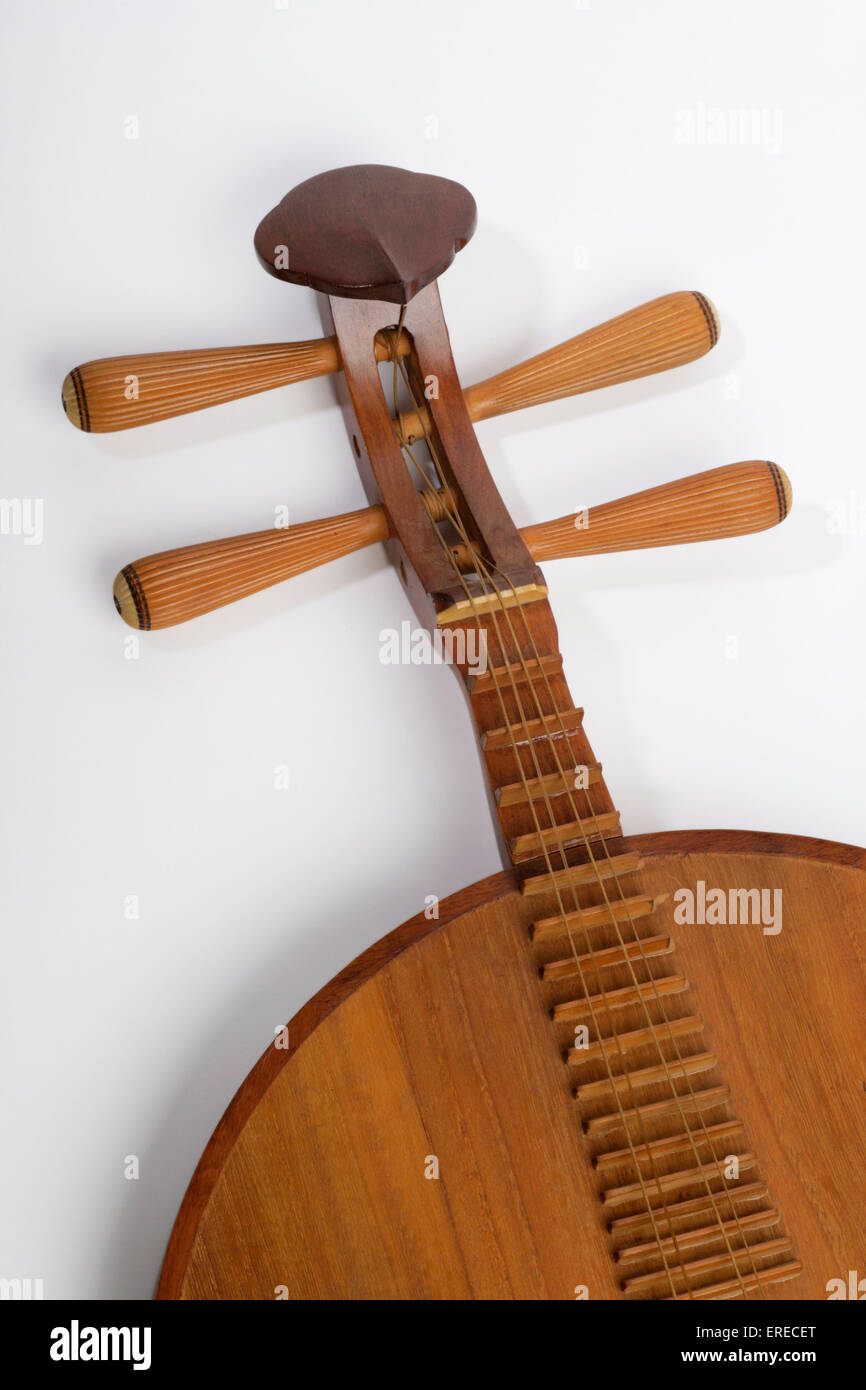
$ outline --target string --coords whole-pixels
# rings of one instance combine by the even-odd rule
[[[638,1002],[643,1005],[648,1027],[648,1032],[655,1042],[666,1078],[671,1088],[672,1097],[677,1103],[677,1108],[682,1119],[684,1132],[690,1143],[698,1167],[702,1168],[709,1165],[702,1164],[695,1140],[697,1130],[692,1130],[685,1122],[685,1115],[680,1102],[680,1097],[674,1088],[673,1081],[667,1060],[664,1056],[645,998],[632,963],[633,957],[626,947],[626,943],[619,929],[618,920],[611,904],[603,879],[599,873],[595,857],[592,851],[590,839],[584,828],[586,822],[591,821],[595,822],[596,837],[600,842],[611,868],[611,875],[620,893],[620,903],[626,903],[615,864],[599,824],[598,814],[593,807],[591,794],[584,788],[587,803],[590,813],[589,817],[580,816],[575,802],[568,784],[569,780],[565,774],[554,741],[551,737],[548,741],[553,754],[563,786],[567,789],[567,795],[588,855],[593,868],[606,905],[610,913],[612,922],[622,949],[623,963],[628,969],[635,987]],[[562,911],[563,921],[571,946],[579,978],[584,990],[585,1000],[588,1006],[601,1048],[601,1052],[606,1066],[614,1097],[620,1113],[621,1122],[627,1136],[636,1174],[643,1193],[648,1216],[654,1229],[656,1240],[659,1246],[659,1250],[668,1273],[666,1258],[660,1235],[654,1221],[653,1209],[650,1205],[642,1173],[641,1165],[638,1161],[630,1131],[624,1117],[619,1099],[619,1088],[616,1084],[609,1063],[608,1053],[606,1044],[610,1042],[611,1038],[602,1039],[597,1023],[589,989],[577,952],[570,926],[564,908],[556,881],[552,876],[551,881]],[[446,502],[445,509],[452,523],[467,545],[469,554],[472,560],[476,575],[481,582],[483,587],[487,584],[493,589],[500,601],[500,605],[508,623],[515,648],[518,657],[528,684],[533,695],[539,715],[541,714],[541,707],[533,681],[525,662],[509,611],[504,602],[502,594],[492,578],[491,572],[484,561],[477,554],[463,526],[458,514],[452,514],[453,510]],[[759,1290],[764,1293],[751,1250],[745,1238],[737,1209],[737,1205],[731,1192],[736,1192],[724,1186],[722,1195],[727,1197],[730,1207],[734,1214],[734,1219],[732,1224],[736,1225],[737,1230],[744,1242],[744,1248],[735,1253],[728,1238],[727,1232],[722,1222],[720,1213],[716,1204],[715,1197],[709,1182],[709,1178],[705,1177],[705,1184],[708,1197],[721,1233],[723,1235],[732,1267],[742,1287],[744,1296],[749,1295],[742,1278],[737,1257],[747,1251],[752,1264],[752,1268],[757,1280]],[[501,573],[507,584],[509,584],[522,618],[525,630],[535,652],[538,667],[542,674],[553,708],[553,714],[551,718],[558,718],[562,734],[567,738],[569,732],[565,727],[562,713],[559,709],[536,644],[534,634],[527,618],[524,605],[520,599],[519,589],[500,568],[496,567],[496,573]],[[643,1146],[649,1161],[655,1187],[661,1199],[661,1205],[665,1213],[670,1234],[670,1242],[678,1252],[679,1246],[673,1221],[668,1212],[664,1192],[664,1186],[660,1179],[653,1157],[653,1150],[647,1141],[639,1106],[635,1104],[634,1108],[643,1134]],[[684,1073],[683,1079],[685,1080],[689,1093],[689,1097],[693,1102],[695,1098],[687,1068],[683,1067],[683,1057],[676,1042],[676,1038],[671,1025],[671,1021],[667,1016],[655,978],[648,972],[649,979],[644,982],[644,986],[650,984],[663,1015],[663,1022],[667,1027],[668,1034],[676,1055],[676,1059]],[[512,734],[512,746],[525,790],[527,794],[527,803],[531,810],[537,828],[539,841],[544,853],[545,860],[552,875],[552,868],[549,856],[546,851],[546,845],[535,809],[534,799],[530,796],[521,760],[517,751],[517,747]],[[623,1064],[624,1070],[619,1079],[625,1079],[627,1087],[632,1099],[636,1100],[631,1083],[631,1079],[626,1067],[625,1058],[617,1031],[610,1014],[610,1007],[604,987],[599,991],[606,1006],[611,1028],[611,1036],[616,1045]],[[700,1108],[696,1106],[696,1112],[700,1126],[703,1130],[704,1141],[708,1146],[712,1162],[716,1165],[720,1178],[725,1181],[722,1169],[722,1158],[716,1154],[713,1141],[706,1126]],[[424,416],[423,408],[420,408],[419,413],[433,464],[440,478],[440,484],[444,487],[444,481],[442,477],[435,450]],[[394,366],[394,380],[395,414],[397,402],[397,385],[398,369],[402,370],[402,374],[407,388],[414,404],[418,406],[419,402],[415,400],[411,382],[402,364],[395,357]],[[509,671],[514,698],[520,713],[525,732],[530,732],[526,728],[526,716],[522,700],[512,671]],[[637,945],[642,963],[646,963],[648,959],[644,953],[642,939],[638,936],[630,910],[626,904],[626,915],[634,933],[633,940],[629,945],[633,944]],[[541,787],[551,824],[550,830],[558,831],[560,828],[553,813],[546,786],[542,779]],[[493,671],[491,672],[492,677],[503,712],[503,717],[506,728],[511,724],[508,715],[498,684],[498,679]],[[434,491],[424,471],[407,446],[406,451],[418,470],[427,489]],[[565,867],[569,867],[565,846],[557,834],[557,847]],[[505,649],[499,628],[497,615],[495,608],[492,613],[492,617],[499,641],[500,648],[504,653]],[[536,770],[540,774],[541,770],[536,757],[533,742],[529,740],[528,745]],[[595,953],[590,948],[590,941],[588,929],[584,927],[584,933],[586,937],[587,952],[591,960]],[[581,914],[581,906],[577,897],[576,888],[572,884],[572,889],[577,915]],[[446,547],[455,569],[459,576],[459,570],[449,547],[447,547],[444,538],[440,536],[443,546]],[[687,1285],[689,1281],[685,1267],[680,1257],[680,1271]],[[593,971],[601,987],[601,967],[595,964]],[[472,596],[461,574],[460,579],[467,596],[471,602]],[[401,333],[405,312],[405,307],[401,313],[397,334]],[[476,613],[476,625],[480,631],[481,626]]]
[[[664,1069],[666,1079],[671,1088],[672,1098],[677,1101],[677,1108],[683,1124],[684,1132],[690,1143],[695,1160],[699,1167],[705,1167],[700,1158],[695,1140],[696,1131],[685,1123],[685,1113],[681,1107],[679,1094],[675,1091],[667,1060],[662,1052],[660,1042],[656,1037],[654,1025],[632,964],[633,959],[626,949],[626,943],[621,934],[616,916],[609,898],[603,877],[597,873],[597,882],[611,916],[611,923],[618,936],[619,942],[623,949],[624,959],[623,963],[629,971],[638,994],[638,1004],[642,1004],[649,1029],[659,1053],[659,1059]],[[589,818],[577,818],[585,848],[594,867],[596,863],[590,839],[583,830],[583,819],[592,819],[595,823],[597,840],[601,845],[610,866],[615,866],[615,860],[611,855],[603,832],[600,828],[597,813],[593,810],[591,794],[587,788],[585,793],[590,812]],[[662,1025],[666,1026],[669,1039],[673,1045],[677,1061],[682,1065],[684,1060],[677,1043],[671,1020],[666,1013],[663,997],[659,991],[656,979],[648,970],[648,979],[644,983],[652,986],[653,992],[662,1014]],[[720,1232],[724,1239],[734,1272],[739,1276],[739,1266],[715,1201],[715,1196],[706,1177],[704,1183]],[[638,946],[641,962],[647,964],[647,958],[643,949],[643,941],[639,936],[622,888],[616,868],[612,867],[611,876],[620,892],[620,900],[625,906],[628,923],[634,932],[633,943]],[[722,1166],[723,1160],[716,1152],[700,1108],[696,1105],[695,1112],[709,1150],[712,1163],[716,1166],[720,1178],[724,1181]],[[746,1241],[736,1208],[736,1203],[731,1199],[730,1190],[726,1186],[723,1190],[728,1198],[738,1232],[744,1239],[744,1247],[749,1256],[756,1278],[758,1273],[751,1250]],[[525,606],[518,602],[517,606],[524,620],[524,626],[537,657],[538,651],[531,628],[526,618]],[[695,1095],[688,1070],[684,1068],[682,1078],[685,1082],[691,1100],[695,1101]],[[552,751],[561,776],[565,776],[555,744],[552,742]],[[567,736],[559,709],[555,709],[563,734]],[[573,811],[576,816],[576,806],[569,790],[567,794]],[[563,860],[567,864],[566,851],[560,842],[559,849]],[[745,1296],[747,1292],[743,1280],[739,1279]],[[548,682],[548,694],[554,699]],[[666,1215],[670,1221],[666,1206],[663,1201]],[[536,707],[540,709],[540,704],[536,699]],[[542,666],[542,675],[547,679]]]
[[[613,1094],[614,1100],[632,1157],[650,1221],[672,1294],[676,1296],[676,1288],[670,1270],[664,1245],[656,1223],[641,1165],[638,1161],[630,1129],[626,1120],[618,1087],[614,1078],[606,1048],[602,1047],[603,1058]],[[595,1032],[598,1039],[602,1037],[592,996],[584,975],[579,956],[575,948],[563,901],[553,873],[553,869],[547,847],[542,838],[542,849],[562,916],[570,939],[580,981]],[[607,1020],[625,1068],[625,1059],[615,1026],[607,994],[602,986],[600,994],[606,1008]],[[494,667],[490,671],[502,711],[503,723],[508,728],[511,723]],[[443,548],[447,551],[458,578],[468,598],[472,600],[471,592],[454,560],[451,549],[437,530]],[[528,794],[528,787],[522,761],[517,751],[517,747],[512,734],[512,749],[515,755],[515,760],[525,789]],[[643,1123],[639,1113],[630,1077],[624,1069],[628,1089],[640,1125],[643,1130]],[[426,488],[430,488],[429,480],[411,450],[407,448],[407,453],[421,476]],[[535,767],[536,774],[540,775],[541,771],[533,742],[529,740],[528,744],[529,752]],[[468,541],[464,526],[458,514],[450,517],[457,531]],[[483,574],[476,558],[475,565],[476,575],[483,584],[490,583],[489,574]],[[528,797],[537,831],[542,832],[533,801]],[[398,360],[395,355],[394,388],[396,414]],[[431,458],[442,482],[441,472],[431,446]],[[397,330],[398,340],[402,327],[405,309],[401,313]],[[682,1274],[688,1286],[688,1277],[681,1257],[680,1264]],[[411,398],[413,390],[404,370],[404,379]],[[672,1222],[668,1219],[673,1238],[675,1248],[677,1248],[676,1235]],[[662,1192],[662,1201],[664,1206],[663,1190],[658,1180],[658,1175],[654,1174],[657,1188]],[[497,627],[497,633],[501,652],[506,651]],[[476,612],[475,619],[477,629],[481,630],[480,621]],[[589,937],[586,931],[586,944],[589,949]],[[575,891],[575,908],[579,907]],[[651,1150],[647,1149],[648,1153],[652,1164]],[[428,435],[428,448],[431,443],[425,426],[425,431]],[[551,821],[555,824],[555,819],[551,812]],[[524,728],[526,725],[525,715],[523,716]],[[474,554],[474,548],[470,548],[470,553]],[[512,675],[512,685],[516,687]],[[518,701],[522,714],[522,704]],[[598,984],[602,983],[599,975]],[[496,622],[494,609],[493,617]]]
[[[706,1167],[701,1163],[695,1142],[695,1132],[685,1125],[685,1116],[682,1110],[678,1094],[674,1091],[667,1060],[662,1053],[655,1034],[655,1029],[632,964],[633,957],[625,948],[625,943],[617,925],[617,919],[613,911],[603,880],[595,870],[599,885],[609,910],[623,951],[623,962],[631,974],[634,985],[638,995],[639,1002],[643,1004],[647,1022],[649,1026],[648,1030],[655,1040],[659,1051],[659,1057],[668,1081],[671,1086],[672,1096],[676,1101],[684,1126],[684,1131],[690,1142],[696,1161],[700,1167]],[[620,891],[620,901],[626,903],[615,865],[615,861],[611,858],[608,846],[598,820],[598,816],[592,806],[592,797],[590,792],[586,791],[586,798],[590,813],[590,818],[578,817],[576,805],[569,789],[568,794],[573,813],[577,819],[580,833],[584,840],[584,844],[591,863],[595,866],[595,860],[589,839],[583,827],[586,819],[592,819],[595,823],[596,835],[600,841],[609,862],[612,867],[612,876]],[[525,610],[525,605],[520,601],[519,590],[509,576],[499,569],[515,596],[517,606],[521,613],[526,631],[535,652],[537,664],[541,672],[554,708],[554,713],[559,719],[561,732],[567,737],[569,732],[564,725],[561,712],[556,705],[556,701],[540,656],[531,626],[528,622]],[[737,1276],[745,1294],[748,1294],[741,1278],[738,1262],[727,1236],[727,1232],[723,1226],[715,1200],[715,1195],[709,1185],[709,1181],[705,1177],[705,1183],[709,1200],[717,1220],[720,1231],[725,1240],[732,1267]],[[754,1257],[748,1243],[745,1239],[736,1204],[731,1195],[731,1190],[724,1186],[723,1193],[727,1198],[733,1214],[733,1222],[729,1223],[736,1225],[739,1234],[744,1241],[744,1250],[748,1253],[760,1292],[765,1296],[754,1261]],[[673,1044],[677,1059],[682,1066],[683,1059],[676,1041],[670,1021],[665,1011],[661,996],[654,976],[648,972],[648,981],[654,992],[663,1014],[663,1020],[667,1027],[668,1034]],[[540,713],[541,707],[537,697],[537,692],[516,639],[516,635],[507,607],[503,604],[503,610],[509,623],[512,637],[515,641],[515,648],[531,691],[536,698],[536,707]],[[721,1160],[715,1150],[713,1141],[707,1128],[700,1107],[695,1107],[700,1127],[703,1129],[704,1139],[708,1146],[711,1157],[717,1168],[720,1177],[724,1180],[724,1175],[721,1170]],[[626,904],[626,915],[634,933],[633,940],[639,949],[641,959],[645,964],[647,959],[644,952],[641,938],[637,934],[630,910]],[[647,1144],[647,1156],[650,1160],[663,1206],[667,1212],[662,1185],[658,1182],[651,1150]],[[567,781],[558,754],[555,744],[551,743],[551,749],[563,784],[567,787]],[[553,823],[552,828],[558,828],[549,800],[546,794],[546,787],[541,787],[544,792],[548,813]],[[518,707],[525,721],[522,701],[512,676],[513,690]],[[687,1069],[683,1069],[685,1082],[691,1099],[694,1100],[694,1094],[689,1074]],[[567,858],[561,840],[558,845],[563,862],[567,865]],[[673,1244],[677,1245],[672,1225],[668,1216],[668,1222],[671,1227]],[[502,597],[491,578],[491,583],[501,601]],[[600,978],[600,968],[595,965],[595,974]],[[575,901],[579,911],[579,905],[574,892]],[[681,1269],[684,1277],[687,1271]],[[739,1250],[736,1254],[742,1254],[743,1250]],[[568,922],[564,923],[568,931]],[[574,947],[572,938],[572,949],[574,954]],[[595,953],[588,951],[591,957]],[[533,816],[537,824],[537,817]],[[588,945],[588,931],[586,933]],[[585,993],[588,992],[584,984]]]
[[[629,971],[638,997],[638,1003],[643,1004],[645,1015],[649,1026],[647,1030],[654,1039],[659,1052],[659,1058],[671,1089],[672,1098],[676,1101],[684,1127],[684,1133],[691,1145],[699,1169],[708,1166],[701,1163],[695,1142],[695,1131],[685,1124],[685,1117],[678,1093],[675,1092],[667,1060],[662,1053],[655,1032],[655,1028],[649,1012],[632,964],[633,957],[625,948],[626,944],[618,927],[617,920],[612,908],[603,879],[598,874],[596,869],[596,876],[607,906],[611,914],[612,922],[623,950],[623,963]],[[637,934],[631,914],[624,897],[614,861],[611,857],[597,815],[592,806],[591,793],[587,792],[586,798],[590,813],[590,818],[578,817],[579,834],[583,837],[584,843],[590,861],[595,867],[595,857],[592,852],[590,841],[583,827],[584,820],[590,819],[595,822],[596,835],[601,842],[609,862],[612,866],[612,876],[620,891],[620,901],[626,904],[626,914],[633,931],[633,941],[638,947],[642,962],[646,963],[647,959],[644,952],[641,938]],[[559,719],[561,731],[567,738],[569,732],[565,728],[561,713],[556,706],[556,702],[540,657],[532,629],[528,622],[525,611],[525,606],[520,602],[519,591],[515,594],[516,606],[520,609],[526,631],[535,651],[537,663],[547,686],[548,692],[554,705],[554,713]],[[704,1180],[710,1204],[715,1215],[720,1232],[725,1240],[732,1267],[746,1295],[747,1291],[741,1278],[737,1259],[729,1241],[711,1188],[708,1180],[705,1176]],[[683,1059],[678,1046],[654,976],[648,972],[648,980],[644,983],[650,985],[660,1006],[670,1039],[673,1043],[678,1062],[682,1065]],[[668,1223],[671,1228],[671,1239],[674,1247],[679,1248],[667,1208],[662,1184],[658,1180],[651,1148],[646,1144],[646,1155],[650,1163],[663,1208],[668,1219]],[[716,1166],[720,1177],[724,1178],[721,1168],[721,1159],[715,1150],[714,1145],[699,1107],[695,1107],[700,1126],[704,1132],[704,1139],[708,1146],[711,1157]],[[504,604],[503,606],[512,636],[515,640],[515,648],[521,658],[521,663],[531,691],[536,698],[536,708],[540,711],[540,704],[537,698],[537,693],[516,640],[516,634],[507,609]],[[735,1202],[731,1196],[731,1191],[725,1186],[722,1191],[728,1199],[730,1207],[734,1215],[734,1222],[742,1238],[743,1232]],[[554,743],[551,748],[561,779],[565,784],[565,775]],[[683,1079],[686,1084],[691,1100],[695,1098],[688,1070],[684,1069]],[[520,695],[512,678],[512,684],[516,702],[524,719],[525,715]],[[751,1249],[744,1240],[744,1250],[749,1256],[756,1278],[758,1274]],[[549,798],[545,795],[548,812],[553,823],[552,829],[558,828],[550,806]],[[558,846],[563,862],[567,865],[567,857],[561,840],[557,837],[559,841]],[[569,790],[568,794],[573,813],[577,818],[577,808]],[[514,582],[500,570],[513,593],[515,587]],[[570,937],[574,954],[574,945],[566,920],[565,925]],[[580,909],[575,891],[573,896],[579,913]],[[595,974],[600,978],[600,969],[595,965]],[[612,1035],[619,1041],[615,1029]],[[686,1278],[686,1271],[682,1267],[681,1271]],[[585,935],[589,946],[588,931]],[[590,950],[588,954],[592,957],[594,953]],[[494,588],[499,595],[499,591],[493,583]],[[584,983],[585,994],[588,992]],[[533,816],[538,825],[537,817]],[[736,1254],[743,1254],[742,1250]],[[546,787],[541,789],[546,792]]]

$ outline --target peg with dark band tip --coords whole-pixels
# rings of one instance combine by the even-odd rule
[[[159,421],[288,384],[337,372],[342,368],[335,337],[302,342],[134,355],[93,360],[71,370],[63,383],[62,400],[69,421],[88,432],[113,432]],[[471,419],[476,422],[499,414],[647,376],[694,361],[712,348],[719,337],[718,315],[707,297],[692,291],[665,295],[619,316],[463,391]],[[394,428],[409,443],[424,433],[418,412],[408,412]],[[392,359],[394,335],[382,335],[375,344],[375,356],[380,362]],[[399,355],[409,352],[408,337],[401,335]]]
[[[114,584],[114,602],[123,620],[136,629],[164,628],[185,621],[389,537],[388,517],[381,505],[322,520],[189,546],[149,556],[123,568]],[[791,488],[785,473],[774,463],[756,461],[733,464],[701,473],[549,522],[523,528],[521,534],[534,560],[541,561],[731,537],[764,530],[781,522],[790,508]],[[445,504],[441,495],[422,494],[433,521],[443,520]],[[455,557],[468,569],[473,559],[464,546],[455,548]]]

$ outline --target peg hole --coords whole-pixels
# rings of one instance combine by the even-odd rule
[[[352,437],[352,445],[357,459],[361,459],[361,450],[357,436],[353,434]]]

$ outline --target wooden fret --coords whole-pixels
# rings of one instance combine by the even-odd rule
[[[532,658],[499,666],[488,667],[487,671],[475,677],[469,675],[466,686],[471,694],[478,695],[515,684],[537,683],[542,685],[545,677],[561,674],[563,663],[561,653],[555,652],[538,658]]]
[[[517,862],[538,857],[545,848],[565,849],[571,846],[601,839],[607,835],[614,837],[622,834],[619,812],[609,812],[593,816],[552,826],[540,831],[535,831],[513,838],[509,844],[512,861]]]
[[[569,957],[547,963],[541,967],[541,978],[548,983],[599,970],[606,967],[620,966],[630,961],[652,959],[669,954],[674,950],[671,938],[667,936],[657,936],[639,939],[603,949]],[[657,1031],[652,1029],[648,1032],[653,1034],[652,1041]]]
[[[530,928],[530,939],[535,943],[566,936],[572,933],[625,922],[630,924],[652,913],[660,901],[644,895],[627,898],[615,898],[608,902],[536,921]]]
[[[684,1018],[667,1021],[661,1024],[638,1029],[625,1033],[612,1035],[588,1044],[585,1048],[570,1048],[564,1056],[569,1065],[576,1066],[601,1057],[612,1056],[673,1037],[687,1036],[702,1031],[704,1026],[702,1020],[692,1015]]]
[[[659,1083],[667,1083],[685,1078],[712,1069],[716,1064],[716,1058],[712,1052],[704,1052],[674,1061],[664,1062],[579,1086],[575,1088],[575,1099],[584,1100],[603,1095],[612,1090],[618,1093],[630,1093],[633,1088]],[[640,987],[647,990],[647,996],[652,997],[647,986]],[[670,984],[670,981],[659,981],[658,984]]]
[[[727,1101],[730,1096],[729,1087],[722,1085],[684,1095],[673,1095],[662,1100],[615,1112],[591,1117],[584,1122],[585,1131],[596,1135],[611,1129],[626,1128],[632,1120],[645,1121],[673,1116],[680,1117],[682,1113],[701,1112],[713,1108]]]
[[[636,986],[629,985],[619,989],[564,1002],[555,1006],[552,1012],[553,1021],[557,1023],[578,1019],[588,1012],[628,1007],[641,1002],[651,1001],[659,997],[684,992],[688,987],[688,981],[681,975],[642,982]]]
[[[643,862],[638,854],[631,852],[603,858],[530,877],[521,883],[521,893],[530,896],[545,893],[565,891],[569,888],[584,886],[619,878],[638,871]]]
[[[733,1219],[722,1221],[698,1228],[679,1232],[675,1238],[668,1236],[621,1249],[614,1254],[618,1265],[662,1255],[666,1257],[676,1255],[678,1251],[695,1247],[723,1237],[737,1236],[755,1229],[763,1229],[778,1224],[780,1216],[776,1209],[771,1208],[749,1213],[744,1213]]]
[[[578,768],[569,769],[564,772],[555,772],[542,777],[528,779],[523,783],[512,783],[495,789],[495,799],[498,806],[504,808],[566,794],[570,795],[584,788],[578,784],[585,772],[587,786],[591,787],[600,783],[602,770],[601,764],[594,764],[578,773]]]
[[[639,1144],[632,1149],[624,1148],[610,1151],[598,1156],[594,1161],[594,1167],[600,1172],[625,1165],[632,1166],[682,1152],[693,1152],[701,1146],[712,1146],[714,1140],[729,1137],[743,1129],[742,1121],[735,1119],[706,1127],[686,1130],[670,1136]]]
[[[637,1198],[643,1201],[657,1197],[661,1199],[665,1191],[675,1191],[682,1187],[723,1178],[723,1162],[721,1159],[694,1167],[660,1175],[652,1179],[626,1184],[611,1188],[602,1193],[602,1201],[608,1207],[628,1202]],[[745,1152],[734,1155],[740,1171],[754,1167],[756,1161],[754,1153]]]
[[[726,1281],[699,1289],[676,1294],[676,1300],[724,1300],[748,1296],[748,1294],[773,1283],[792,1279],[803,1273],[803,1263],[798,1260],[792,1260],[777,1266],[754,1272],[748,1272]]]
[[[668,1231],[677,1221],[698,1217],[718,1216],[718,1212],[729,1209],[738,1212],[742,1204],[767,1200],[768,1189],[766,1184],[760,1181],[750,1183],[666,1205],[663,1211],[655,1210],[651,1213],[647,1210],[616,1218],[610,1224],[611,1231],[616,1237],[640,1230],[655,1230]]]
[[[539,740],[556,740],[567,737],[577,732],[580,728],[583,716],[583,709],[572,709],[566,711],[495,728],[482,735],[482,748],[489,752],[505,749],[518,748],[522,745]]]
[[[725,1251],[685,1263],[677,1263],[671,1270],[674,1278],[687,1283],[689,1278],[723,1270],[731,1266],[738,1270],[741,1263],[747,1261],[751,1263],[757,1258],[783,1253],[790,1254],[792,1249],[791,1242],[782,1236],[758,1244]],[[667,1280],[669,1274],[665,1270],[624,1279],[622,1287],[628,1293],[654,1286]]]

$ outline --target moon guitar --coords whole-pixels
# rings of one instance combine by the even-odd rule
[[[862,1062],[866,1046],[866,850],[818,839],[720,829],[628,835],[568,687],[541,563],[551,559],[738,536],[779,524],[792,504],[787,476],[770,461],[735,462],[563,518],[518,529],[498,493],[473,427],[481,419],[688,364],[716,345],[720,320],[700,292],[668,293],[464,391],[454,366],[437,281],[476,229],[475,200],[459,183],[384,166],[362,165],[326,172],[299,185],[259,223],[254,246],[268,273],[319,293],[327,335],[315,341],[103,359],[76,367],[62,385],[68,419],[84,431],[125,429],[318,375],[333,375],[369,506],[346,515],[154,554],[124,566],[114,585],[116,609],[134,629],[158,629],[190,619],[366,545],[383,544],[423,630],[446,649],[467,696],[502,852],[502,869],[384,935],[307,1003],[266,1051],[229,1104],[193,1175],[171,1237],[156,1296],[162,1299],[521,1300],[819,1300],[866,1263],[866,1098]]]

